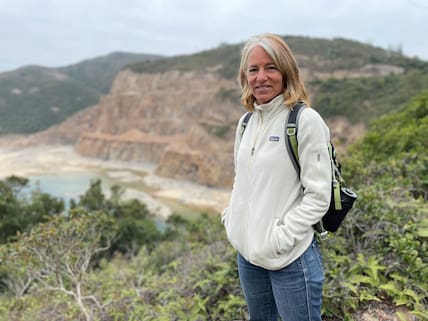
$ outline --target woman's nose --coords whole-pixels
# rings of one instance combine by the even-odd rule
[[[262,81],[266,80],[266,73],[262,70],[260,70],[257,75],[257,79],[258,81]]]

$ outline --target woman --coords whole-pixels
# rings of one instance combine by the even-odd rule
[[[303,108],[299,117],[298,150],[301,173],[299,178],[285,147],[285,123],[290,110],[297,102],[303,102],[309,107],[310,103],[304,84],[300,78],[298,66],[292,53],[282,38],[272,34],[263,34],[249,39],[243,48],[239,74],[242,91],[241,101],[245,108],[253,113],[241,138],[241,126],[244,116],[239,120],[235,142],[235,178],[229,206],[222,212],[222,221],[225,226],[229,241],[238,251],[238,268],[240,280],[252,321],[277,321],[279,313],[283,321],[321,321],[322,286],[324,278],[321,256],[314,235],[313,225],[319,221],[329,207],[331,186],[331,167],[328,149],[329,139],[329,130],[317,112],[311,108]]]

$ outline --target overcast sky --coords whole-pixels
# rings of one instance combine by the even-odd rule
[[[213,1],[207,0],[0,0],[0,72],[8,71],[29,64],[52,67],[69,65],[87,59],[119,51],[168,55],[188,54],[216,47],[222,43],[237,44],[255,34],[271,32],[283,35],[296,35],[327,38],[340,37],[361,41],[385,48],[401,48],[404,54],[428,60],[428,0],[217,0]]]

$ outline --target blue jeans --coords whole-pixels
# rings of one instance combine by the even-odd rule
[[[324,279],[321,254],[315,239],[305,252],[291,264],[279,270],[272,271],[254,265],[247,261],[238,252],[238,268],[240,281],[248,307],[251,321],[277,321],[280,314],[282,321],[321,321],[322,288]]]

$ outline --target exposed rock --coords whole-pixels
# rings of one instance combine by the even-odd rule
[[[111,135],[98,133],[86,133],[82,135],[79,142],[76,146],[76,151],[83,156],[89,157],[100,158],[104,160],[118,160],[129,161],[158,162],[161,155],[166,147],[171,144],[177,144],[183,141],[184,137],[179,135],[175,136],[153,136],[145,134],[134,129],[120,135]]]
[[[316,56],[310,56],[299,54],[297,54],[296,57],[300,65],[300,72],[304,80],[308,81],[316,79],[321,80],[326,80],[330,78],[343,79],[365,78],[392,75],[399,75],[405,73],[405,68],[399,66],[393,65],[375,63],[371,64],[367,64],[361,67],[336,69],[337,68],[326,70],[321,66],[328,64],[324,57]]]
[[[211,152],[207,150],[196,150],[192,149],[187,145],[184,144],[180,145],[170,145],[162,155],[156,170],[156,174],[179,179],[189,180],[201,183],[208,186],[231,187],[233,179],[233,154],[225,152]]]
[[[232,81],[221,78],[213,73],[172,71],[162,74],[137,74],[130,71],[122,71],[115,80],[110,94],[102,98],[99,105],[97,118],[94,120],[93,131],[82,134],[75,148],[83,156],[96,157],[108,160],[131,160],[157,163],[156,173],[169,177],[197,182],[210,186],[230,187],[233,179],[233,170],[232,139],[237,121],[243,111],[235,102],[230,101],[221,94],[230,89],[237,89],[237,85]]]
[[[352,143],[358,138],[362,136],[366,130],[364,123],[351,124],[345,117],[335,117],[327,120],[327,124],[330,130],[330,135],[335,147],[339,151],[343,151]]]
[[[186,72],[172,71],[160,74],[137,74],[126,69],[116,77],[110,94],[102,98],[100,102],[101,109],[95,124],[97,131],[115,135],[125,132],[133,127],[145,133],[159,135],[170,135],[186,133],[191,125],[204,121],[215,122],[222,125],[233,123],[237,120],[242,111],[236,101],[232,102],[218,97],[222,89],[238,88],[235,82],[220,77],[213,73],[199,72]]]

